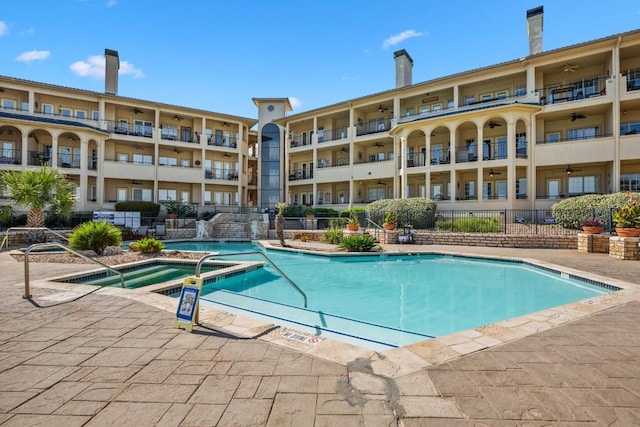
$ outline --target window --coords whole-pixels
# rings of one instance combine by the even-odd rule
[[[475,102],[475,96],[471,95],[472,96],[465,96],[464,101],[464,105],[469,105]]]
[[[507,199],[507,181],[499,181],[495,184],[497,184],[497,199],[503,200]]]
[[[552,179],[547,181],[547,198],[552,199],[558,199],[560,195],[560,180],[558,179]]]
[[[451,109],[454,108],[454,103],[453,99],[451,99],[447,101],[447,109]]]
[[[508,91],[500,91],[495,94],[495,98],[501,100],[506,99],[508,96]]]
[[[162,166],[177,166],[178,163],[177,158],[173,157],[159,156],[158,160],[158,164]]]
[[[408,117],[415,115],[415,109],[412,107],[406,109],[406,114],[404,114]]]
[[[190,192],[188,191],[181,191],[181,201],[184,203],[190,203],[191,198],[190,196]]]
[[[52,104],[42,104],[42,112],[43,114],[52,115],[54,114],[54,108]]]
[[[152,191],[151,189],[143,188],[134,188],[133,190],[132,188],[133,201],[152,201]]]
[[[64,117],[72,117],[72,109],[64,107],[60,107],[60,115]]]
[[[516,181],[516,198],[519,199],[526,199],[527,197],[527,182],[526,178],[518,178]]]
[[[25,112],[29,111],[29,102],[27,101],[22,101],[21,105],[22,111],[26,111]]]
[[[598,136],[598,127],[584,127],[586,128],[569,129],[568,134],[568,140],[572,140],[589,139],[594,138]]]
[[[573,177],[574,176],[568,178],[568,191],[570,195],[582,194],[589,193],[598,193],[598,185],[597,177],[593,176]]]
[[[385,189],[383,188],[380,187],[376,188],[370,188],[368,191],[368,200],[369,202],[377,200],[380,200],[385,198]]]
[[[92,120],[98,121],[100,116],[98,111],[93,110],[91,114]]]
[[[431,111],[434,112],[438,112],[442,110],[442,104],[438,103],[439,104],[433,104],[431,107]]]
[[[96,201],[97,199],[97,189],[96,185],[91,185],[90,188],[90,201]]]
[[[0,163],[13,163],[13,160],[15,156],[14,151],[14,142],[4,141],[1,144],[2,151],[0,153]]]
[[[475,199],[476,198],[475,189],[475,181],[468,181],[464,183],[464,199],[471,200]]]
[[[324,129],[325,128],[321,127],[319,128],[318,129],[317,135],[318,137],[318,142],[323,142],[324,140]]]
[[[429,107],[430,106],[421,106],[420,109],[420,114],[428,114],[430,110]]]
[[[640,191],[640,173],[636,173],[634,174],[621,174],[620,181],[620,187],[621,191]]]
[[[515,96],[524,96],[528,93],[527,92],[526,86],[517,86],[515,90]]]
[[[142,164],[151,165],[152,163],[152,157],[151,155],[143,154],[133,154],[133,163],[136,164]]]
[[[176,190],[166,189],[159,189],[158,192],[158,202],[176,201],[177,199],[177,192]]]
[[[212,195],[211,191],[207,190],[205,190],[204,193],[204,201],[203,199],[204,205],[211,205],[212,201]]]
[[[85,110],[75,110],[75,117],[79,119],[86,119],[87,117],[87,111]]]
[[[15,110],[17,106],[16,100],[2,99],[2,108],[8,110]]]
[[[189,168],[191,166],[190,161],[191,160],[186,159],[182,159],[181,162],[182,167],[185,168]]]
[[[640,132],[640,122],[629,122],[631,123],[627,123],[621,124],[620,129],[620,134],[623,135],[632,135],[639,134]]]
[[[560,134],[561,133],[557,132],[546,133],[546,142],[549,143],[556,143],[560,141]]]
[[[161,128],[161,137],[162,139],[171,140],[177,140],[178,132],[178,131],[177,127],[168,125],[163,125]]]
[[[116,156],[118,156],[118,162],[123,163],[128,163],[128,154],[124,153],[120,153]]]
[[[497,154],[496,152],[496,158],[499,159],[506,159],[507,157],[507,140],[506,136],[503,136],[495,138]]]
[[[140,136],[144,136],[148,137],[152,136],[152,123],[148,121],[136,120],[134,120],[134,134]]]
[[[493,99],[494,98],[493,94],[483,94],[485,95],[481,95],[481,101],[489,101]]]

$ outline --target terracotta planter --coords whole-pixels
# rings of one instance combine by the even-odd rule
[[[603,231],[603,227],[589,226],[584,226],[582,227],[584,234],[598,234],[602,232]]]
[[[175,219],[179,216],[178,215],[174,213],[171,213],[167,215],[167,218],[170,219]]]
[[[347,224],[347,230],[352,231],[358,231],[359,227],[359,225],[357,224]]]
[[[308,219],[314,219],[315,217],[315,215],[313,214],[307,214],[306,217]]]
[[[616,234],[620,237],[640,237],[640,228],[616,228]]]
[[[383,226],[384,229],[387,230],[394,230],[395,228],[395,224],[384,223]]]

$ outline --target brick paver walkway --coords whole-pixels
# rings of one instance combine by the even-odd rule
[[[35,298],[40,308],[23,299],[19,276],[9,277],[9,272],[20,271],[5,254],[0,254],[0,286],[3,291],[0,315],[0,424],[10,426],[101,426],[105,425],[168,426],[349,426],[584,425],[640,425],[640,302],[634,301],[546,331],[392,379],[373,372],[370,359],[356,359],[343,366],[251,337],[234,336],[203,326],[190,333],[173,328],[174,314],[123,298],[92,293],[74,301],[58,304],[50,297],[59,291],[38,289]],[[614,263],[625,280],[633,279],[638,262]],[[548,251],[555,261],[578,262],[572,251]],[[66,267],[58,265],[35,266],[34,276],[45,276]],[[605,257],[589,257],[589,264],[593,269],[613,266]]]

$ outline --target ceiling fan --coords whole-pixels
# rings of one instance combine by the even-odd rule
[[[142,114],[143,112],[143,111],[137,108],[134,108],[133,112],[137,115],[138,114]]]
[[[573,172],[582,171],[579,169],[573,169],[569,164],[565,170],[566,175],[570,176]]]
[[[375,146],[373,147],[380,148],[384,147],[384,144],[380,143],[381,142],[377,142],[373,145]]]
[[[173,151],[178,154],[182,153],[182,151],[180,151],[176,148],[178,147],[174,147]]]
[[[143,147],[136,144],[136,145],[133,146],[134,150],[144,150],[144,148]]]
[[[384,107],[380,104],[377,110],[379,113],[383,113],[389,109],[386,107]]]
[[[489,172],[489,177],[493,177],[495,175],[501,175],[501,172],[494,172],[493,168],[492,170],[491,168]]]
[[[502,125],[498,123],[493,121],[494,120],[490,120],[486,126],[492,129],[495,127],[497,127],[502,126]]]
[[[574,121],[578,119],[583,119],[587,117],[583,114],[576,113],[574,112],[571,116],[571,121]]]
[[[379,180],[377,183],[378,186],[384,185],[388,185],[386,183]]]
[[[576,69],[580,67],[576,65],[571,65],[567,63],[562,66],[562,71],[566,73],[569,72],[575,72]]]
[[[229,123],[227,123],[226,121],[221,124],[225,127],[229,127],[230,126]]]
[[[132,180],[131,183],[133,185],[141,185],[141,183],[135,180]]]
[[[179,121],[183,120],[183,117],[180,116],[176,114],[177,115],[174,115],[173,119]]]

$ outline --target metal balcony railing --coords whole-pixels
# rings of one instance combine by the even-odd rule
[[[541,104],[553,104],[573,101],[602,96],[606,95],[606,76],[598,77],[588,78],[542,88],[537,90],[539,94]]]
[[[318,142],[321,143],[330,141],[343,139],[347,138],[347,127],[345,126],[332,129],[319,129],[317,133],[318,137]]]
[[[20,165],[22,162],[22,154],[21,150],[9,149],[0,149],[0,164],[7,164]]]
[[[239,176],[239,171],[233,171],[227,170],[220,168],[215,168],[211,169],[204,169],[204,175],[206,179],[217,179],[222,180],[237,181]],[[257,176],[256,178],[256,184],[257,182]]]
[[[356,135],[358,136],[377,133],[389,131],[391,127],[392,118],[379,118],[381,119],[376,119],[366,122],[361,122],[356,125]]]

